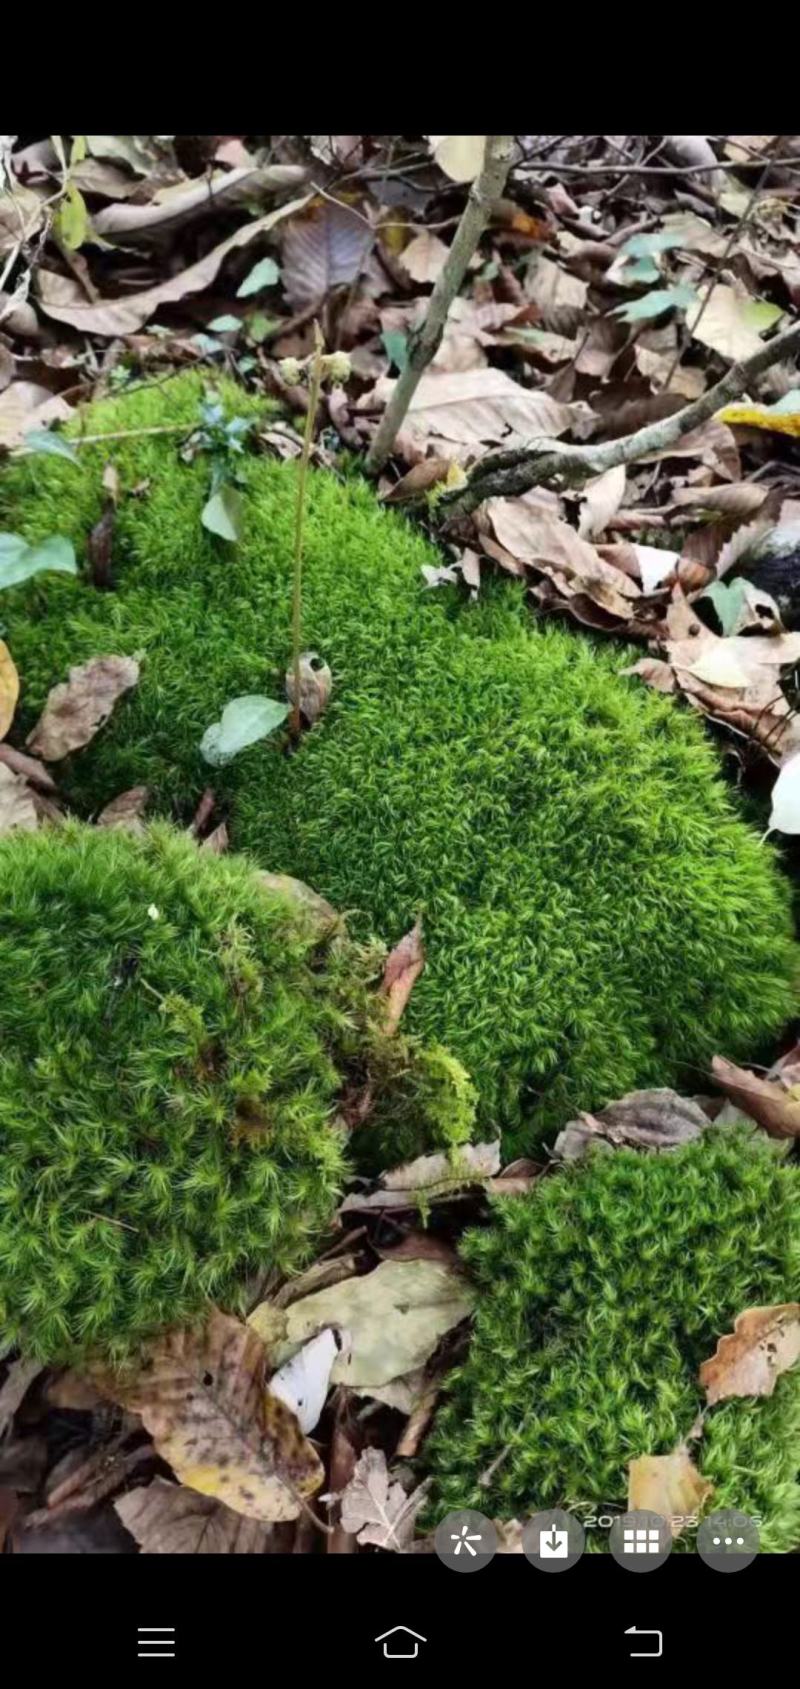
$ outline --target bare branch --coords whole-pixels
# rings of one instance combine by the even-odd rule
[[[722,379],[699,398],[672,415],[621,438],[595,444],[571,445],[544,437],[526,445],[487,455],[472,470],[467,487],[442,496],[440,508],[449,517],[466,515],[485,499],[494,496],[517,496],[531,488],[553,480],[563,484],[577,484],[614,466],[630,463],[650,453],[666,450],[715,414],[723,406],[740,396],[755,378],[777,362],[800,351],[800,323],[769,341],[744,362],[735,364]]]
[[[376,475],[385,464],[420,379],[439,346],[450,307],[461,285],[469,262],[488,221],[494,203],[501,194],[511,165],[515,147],[514,137],[509,136],[488,136],[482,169],[472,186],[447,259],[432,291],[425,319],[419,332],[412,342],[406,367],[399,376],[366,460],[366,470]]]

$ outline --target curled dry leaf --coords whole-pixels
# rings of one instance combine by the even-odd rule
[[[144,834],[146,830],[142,818],[150,798],[150,789],[142,784],[120,794],[106,805],[98,815],[96,823],[98,827],[122,829],[140,835]]]
[[[352,1193],[343,1201],[340,1212],[361,1212],[376,1209],[416,1209],[422,1201],[449,1198],[474,1186],[486,1186],[500,1173],[500,1143],[496,1140],[490,1143],[462,1146],[453,1157],[444,1152],[423,1156],[383,1174],[378,1190],[365,1194]]]
[[[17,669],[7,645],[0,638],[0,739],[4,738],[13,720],[19,693],[19,677]]]
[[[605,530],[621,506],[626,491],[626,471],[624,465],[618,465],[585,482],[583,492],[578,532],[581,538],[590,540],[599,537]]]
[[[641,591],[636,581],[601,557],[596,548],[537,500],[525,497],[489,499],[484,508],[497,540],[519,563],[536,568],[551,580],[562,596],[570,599],[579,594],[588,598],[600,608],[624,622],[633,618]]]
[[[0,763],[0,836],[16,828],[35,830],[38,825],[38,816],[31,791],[24,777],[15,773],[5,763]]]
[[[210,286],[229,253],[252,242],[260,234],[265,234],[279,222],[299,211],[308,204],[309,196],[305,196],[245,225],[186,270],[147,290],[115,299],[88,299],[80,285],[71,277],[40,269],[38,275],[41,308],[47,315],[84,333],[113,337],[136,333],[160,306],[181,300]]]
[[[601,1144],[608,1148],[629,1147],[655,1152],[674,1149],[696,1139],[710,1123],[700,1106],[691,1099],[682,1097],[669,1088],[631,1092],[595,1115],[583,1113],[560,1132],[554,1147],[554,1154],[567,1162],[583,1156],[591,1144]]]
[[[136,1488],[117,1498],[114,1503],[117,1514],[145,1554],[239,1554],[265,1553],[269,1536],[269,1528],[258,1521],[244,1517],[219,1501],[199,1494],[194,1490],[156,1476],[149,1485]]]
[[[422,925],[418,918],[413,927],[397,944],[387,958],[380,989],[387,999],[385,1026],[386,1035],[390,1036],[396,1031],[414,985],[425,965],[425,954],[422,937]]]
[[[680,1535],[683,1525],[680,1521],[687,1516],[699,1514],[714,1492],[714,1486],[700,1474],[686,1449],[682,1447],[667,1455],[638,1457],[629,1462],[628,1507],[630,1511],[654,1511],[670,1521],[673,1537]]]
[[[559,437],[577,426],[587,426],[592,414],[585,403],[565,404],[540,391],[524,388],[498,368],[476,368],[452,372],[433,370],[423,375],[411,400],[403,427],[403,435],[423,447],[432,438],[444,440],[454,446],[477,448],[490,445],[516,446],[528,442],[533,436]],[[374,391],[358,401],[356,409],[372,410],[388,401],[394,389],[395,381],[384,376],[377,383]]]
[[[40,1362],[20,1358],[11,1363],[4,1382],[0,1387],[0,1441],[11,1424],[31,1385],[43,1370]]]
[[[715,1355],[701,1365],[699,1375],[709,1405],[733,1397],[772,1396],[777,1378],[800,1360],[800,1303],[793,1303],[745,1310],[734,1322],[734,1332],[719,1339]]]
[[[718,1084],[732,1104],[759,1125],[772,1137],[783,1139],[800,1138],[800,1088],[796,1085],[785,1086],[777,1079],[763,1078],[716,1055],[712,1061],[712,1071]]]
[[[106,238],[119,237],[124,244],[173,234],[177,228],[219,210],[227,211],[252,204],[270,193],[300,190],[309,173],[300,165],[275,165],[264,168],[249,165],[181,182],[159,190],[147,204],[117,204],[95,214],[92,221],[95,231]]]
[[[421,284],[432,283],[436,281],[447,259],[449,249],[439,237],[427,230],[423,230],[409,242],[401,254],[400,262],[413,280]]]
[[[302,653],[299,660],[300,674],[300,688],[299,705],[301,713],[309,725],[313,725],[326,710],[330,697],[333,681],[331,669],[316,651],[309,650]],[[285,679],[287,696],[291,704],[295,705],[295,679],[293,670],[287,669]]]
[[[124,1406],[139,1413],[157,1449],[182,1483],[233,1508],[239,1514],[268,1523],[297,1518],[304,1498],[317,1492],[324,1472],[315,1451],[302,1434],[294,1414],[268,1390],[265,1379],[265,1348],[253,1329],[214,1309],[201,1330],[171,1332],[148,1347],[138,1375],[102,1379],[103,1388]]]
[[[29,747],[46,761],[56,761],[88,744],[109,717],[120,697],[138,683],[140,670],[138,662],[132,657],[111,655],[97,657],[69,670],[69,682],[57,684],[51,691],[41,717],[26,741]]]
[[[383,1451],[375,1448],[367,1448],[359,1459],[352,1477],[341,1496],[341,1524],[345,1531],[356,1536],[361,1545],[402,1552],[409,1548],[413,1538],[415,1517],[424,1499],[426,1489],[422,1486],[408,1496],[399,1482],[391,1480]]]
[[[451,466],[450,459],[438,456],[433,456],[424,459],[413,467],[382,495],[382,502],[389,504],[398,504],[411,501],[421,497],[433,487],[445,482]]]
[[[14,773],[22,775],[33,787],[46,794],[55,795],[58,790],[57,785],[42,762],[7,744],[0,744],[0,762]]]

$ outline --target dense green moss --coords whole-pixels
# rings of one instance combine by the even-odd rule
[[[346,1132],[334,1119],[342,1090],[369,1082],[375,1107],[364,1135],[379,1138],[387,1112],[415,1150],[468,1135],[471,1123],[465,1076],[435,1051],[416,1065],[404,1041],[381,1039],[378,1007],[368,982],[373,961],[341,936],[326,946],[311,920],[283,897],[262,889],[245,860],[212,857],[161,823],[141,839],[75,824],[34,834],[14,834],[0,841],[0,1337],[47,1359],[74,1357],[93,1347],[119,1354],[147,1333],[195,1314],[206,1298],[235,1302],[247,1270],[295,1269],[330,1221],[343,1172]],[[433,1134],[421,1131],[429,1108]]]
[[[474,1506],[495,1517],[521,1517],[555,1504],[594,1514],[627,1503],[627,1462],[640,1455],[668,1453],[686,1437],[702,1404],[697,1371],[744,1308],[792,1300],[800,1280],[800,1170],[780,1161],[777,1146],[738,1130],[714,1128],[695,1146],[654,1159],[631,1152],[596,1152],[586,1164],[543,1180],[529,1197],[498,1202],[492,1227],[468,1233],[463,1250],[479,1290],[470,1354],[452,1382],[425,1457],[435,1476],[434,1504],[440,1509]],[[712,1410],[694,1458],[715,1489],[714,1505],[736,1507],[761,1518],[763,1550],[790,1550],[800,1538],[800,1367],[781,1377],[771,1399],[727,1401]]]
[[[789,896],[771,855],[740,822],[699,724],[616,671],[624,658],[552,627],[533,631],[516,584],[498,585],[467,606],[453,590],[426,592],[419,567],[437,557],[408,523],[377,507],[370,488],[318,472],[312,478],[306,541],[304,640],[325,655],[334,671],[334,699],[324,719],[290,758],[279,735],[212,776],[215,790],[232,806],[232,838],[268,867],[305,878],[368,930],[393,943],[422,912],[430,962],[410,1001],[409,1026],[453,1048],[480,1085],[483,1126],[503,1125],[520,1145],[579,1106],[596,1106],[633,1087],[693,1075],[715,1049],[744,1056],[781,1025],[793,1008],[796,955],[790,940]],[[295,476],[293,468],[249,457],[245,535],[236,548],[210,538],[198,521],[208,485],[208,461],[182,462],[172,438],[145,437],[81,451],[81,470],[53,458],[29,459],[0,474],[0,524],[32,536],[69,531],[80,550],[101,506],[101,465],[112,454],[126,488],[146,482],[144,495],[123,500],[116,523],[116,592],[99,593],[86,581],[47,576],[4,594],[0,608],[24,683],[19,732],[33,721],[51,684],[72,665],[102,651],[143,652],[142,679],[89,749],[72,759],[63,782],[85,813],[132,784],[147,781],[163,809],[186,811],[210,776],[197,751],[203,732],[232,696],[261,689],[280,695],[287,655]],[[92,432],[196,418],[199,382],[187,377],[92,411]],[[246,403],[228,388],[229,405]]]

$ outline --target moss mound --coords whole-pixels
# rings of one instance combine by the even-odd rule
[[[629,1089],[695,1073],[715,1049],[743,1057],[779,1028],[793,1008],[797,956],[790,939],[789,895],[771,857],[739,820],[698,723],[619,675],[621,655],[554,628],[535,632],[516,584],[498,585],[467,606],[454,591],[425,591],[419,566],[438,557],[409,525],[377,507],[370,488],[320,473],[311,478],[303,636],[333,667],[335,697],[324,719],[290,758],[279,736],[248,751],[211,780],[232,809],[232,838],[272,870],[297,874],[354,916],[358,929],[394,942],[422,913],[429,961],[409,1006],[409,1027],[454,1049],[479,1084],[483,1128],[502,1125],[521,1148],[578,1107],[598,1106]],[[132,784],[149,783],[163,809],[185,812],[210,776],[197,751],[203,732],[233,696],[263,690],[280,696],[287,655],[295,476],[293,468],[249,457],[245,538],[233,548],[206,535],[199,519],[209,480],[208,461],[183,464],[172,438],[148,437],[82,450],[80,470],[55,458],[25,460],[0,474],[0,525],[33,537],[68,531],[81,553],[101,506],[101,467],[112,453],[125,488],[146,482],[146,492],[121,503],[115,542],[117,591],[97,592],[85,578],[44,577],[4,594],[1,607],[24,687],[18,732],[31,725],[53,681],[98,652],[144,653],[142,680],[97,739],[64,770],[64,786],[85,814]],[[92,432],[196,420],[201,383],[187,377],[94,409],[87,423]],[[252,403],[229,387],[230,411]]]
[[[792,1300],[800,1280],[800,1173],[766,1140],[719,1127],[682,1152],[651,1158],[629,1152],[595,1153],[586,1164],[543,1180],[529,1197],[498,1202],[493,1227],[468,1233],[463,1249],[479,1290],[472,1343],[425,1453],[436,1478],[435,1502],[441,1509],[474,1506],[493,1517],[521,1517],[555,1504],[596,1515],[610,1505],[627,1506],[627,1462],[640,1455],[668,1453],[686,1436],[703,1402],[697,1371],[744,1308]],[[704,1476],[715,1485],[714,1506],[735,1507],[762,1519],[762,1549],[785,1552],[800,1541],[800,1367],[780,1377],[771,1399],[727,1401],[711,1410],[694,1457]],[[489,1489],[478,1480],[487,1470],[493,1472]]]
[[[435,1051],[414,1066],[404,1043],[388,1045],[370,1019],[369,960],[342,938],[326,946],[307,914],[258,884],[247,861],[209,856],[162,824],[141,839],[73,824],[35,834],[14,834],[0,842],[0,1337],[48,1360],[77,1357],[94,1348],[118,1356],[163,1324],[185,1322],[210,1298],[234,1305],[247,1270],[295,1270],[330,1221],[343,1172],[346,1135],[334,1118],[343,1086],[368,1074],[376,1094],[378,1138],[382,1107],[406,1134],[429,1106],[440,1140],[469,1134],[470,1112],[465,1075]]]

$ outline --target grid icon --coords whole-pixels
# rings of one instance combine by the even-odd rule
[[[623,1552],[627,1554],[658,1554],[660,1550],[660,1534],[658,1528],[623,1528]]]

